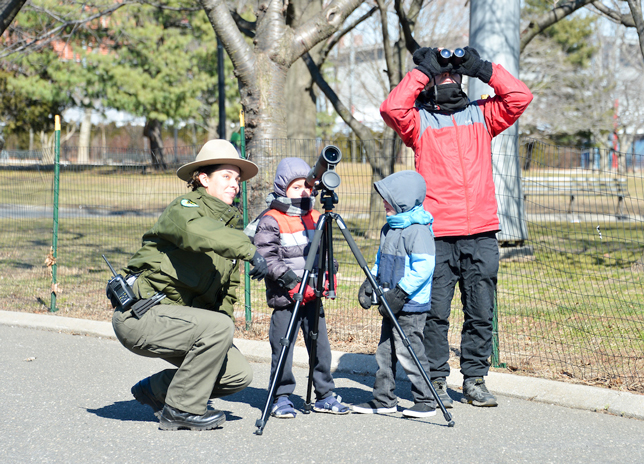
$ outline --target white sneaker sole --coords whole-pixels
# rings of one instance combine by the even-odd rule
[[[436,415],[436,410],[425,412],[421,412],[409,410],[404,410],[401,414],[405,417],[420,418],[424,418],[431,417]]]
[[[397,407],[385,408],[371,409],[373,408],[360,408],[355,406],[351,409],[354,413],[367,414],[388,414],[397,412]]]

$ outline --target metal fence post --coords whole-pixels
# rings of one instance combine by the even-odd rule
[[[252,315],[251,298],[251,293],[250,289],[251,281],[249,273],[250,271],[250,265],[248,261],[244,261],[245,270],[244,274],[245,278],[245,308],[246,330],[249,330],[251,326]],[[242,184],[242,195],[243,217],[243,225],[245,229],[249,221],[248,215],[247,184],[245,180]],[[244,113],[242,108],[240,111],[240,131],[241,155],[243,159],[246,159],[245,148],[245,135],[244,130],[245,126]]]
[[[498,368],[503,368],[507,367],[506,363],[500,363],[499,348],[498,325],[498,315],[497,298],[497,294],[495,290],[494,301],[494,308],[492,324],[493,324],[492,341],[492,356],[491,363],[493,367]]]
[[[57,311],[56,304],[57,280],[57,253],[58,231],[58,211],[59,189],[60,163],[60,132],[61,128],[60,121],[60,115],[55,115],[55,140],[54,179],[53,219],[52,258],[53,256],[52,273],[51,297],[50,312],[54,312]]]

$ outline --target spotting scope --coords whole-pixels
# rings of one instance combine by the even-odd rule
[[[342,155],[340,149],[332,145],[327,145],[322,150],[318,159],[306,178],[305,181],[306,186],[310,188],[319,188],[317,184],[319,181],[326,190],[334,190],[339,186],[341,181],[339,175],[335,170],[336,165],[340,162]]]

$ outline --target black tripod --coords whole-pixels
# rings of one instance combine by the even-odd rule
[[[332,239],[332,224],[331,219],[335,221],[354,256],[375,291],[379,301],[383,303],[391,320],[403,343],[407,348],[420,372],[427,383],[447,422],[449,427],[454,427],[454,422],[450,413],[446,410],[429,377],[420,363],[407,337],[400,326],[384,297],[384,291],[376,282],[369,269],[367,263],[352,237],[341,216],[333,211],[334,206],[338,201],[337,195],[333,190],[323,189],[320,200],[324,207],[325,213],[321,215],[318,221],[306,262],[301,284],[298,293],[294,294],[295,306],[287,330],[286,336],[279,341],[282,346],[278,360],[275,375],[270,381],[268,396],[261,418],[256,421],[256,435],[262,435],[268,419],[270,408],[273,403],[278,381],[282,375],[288,348],[295,340],[295,329],[299,311],[301,307],[304,293],[309,281],[319,248],[320,252],[317,280],[315,288],[316,300],[316,315],[311,337],[313,341],[309,354],[309,375],[305,408],[305,412],[310,412],[313,376],[316,356],[318,331],[321,303],[321,298],[324,286],[324,278],[328,268],[328,298],[335,298],[334,283],[334,265]]]

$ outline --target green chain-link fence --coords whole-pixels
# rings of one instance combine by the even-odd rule
[[[518,139],[520,177],[504,174],[504,182],[519,186],[510,200],[520,207],[505,220],[525,225],[526,234],[501,241],[501,261],[497,294],[497,348],[493,362],[510,370],[550,378],[566,377],[581,382],[644,392],[644,226],[644,186],[642,156],[560,147],[529,139]],[[83,154],[90,162],[79,165],[77,148],[61,147],[57,265],[57,314],[108,321],[112,317],[104,291],[110,273],[100,255],[105,254],[116,267],[122,267],[140,245],[141,237],[173,198],[188,191],[174,173],[178,166],[194,159],[198,146],[164,151],[165,171],[156,170],[158,159],[145,152],[121,152],[107,148],[93,148]],[[48,312],[53,278],[45,263],[52,245],[54,167],[52,152],[1,152],[0,157],[0,310]],[[372,197],[372,181],[394,170],[413,169],[414,155],[397,141],[372,141],[364,145],[347,139],[333,141],[344,153],[338,168],[342,180],[336,212],[342,216],[370,265],[377,250],[379,228],[385,223],[381,202]],[[379,337],[380,317],[375,309],[364,311],[357,302],[357,290],[364,278],[339,232],[334,235],[334,252],[340,264],[337,300],[324,302],[330,338],[334,348],[373,353]],[[275,167],[283,156],[299,156],[313,163],[326,141],[276,140],[246,147],[250,160],[261,161],[260,175],[248,182],[250,219],[264,207],[264,198],[271,188]],[[253,281],[251,289],[252,318],[246,331],[243,290],[239,292],[238,319],[239,336],[266,337],[271,312],[265,303],[263,284]],[[462,314],[458,288],[452,306],[450,340],[453,352],[458,355]],[[496,166],[503,162],[503,143],[495,143]]]

